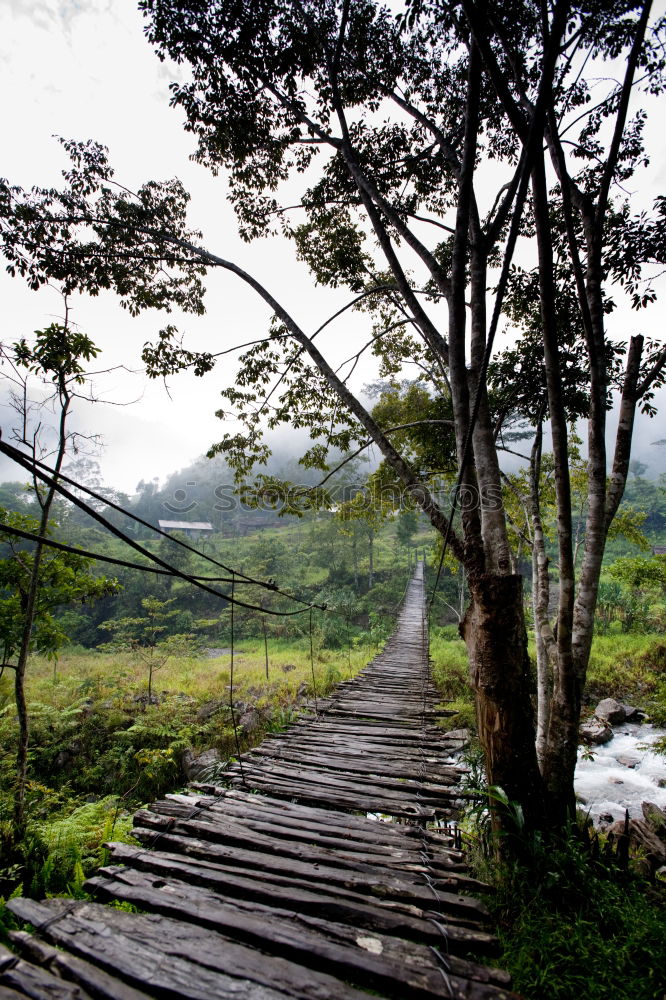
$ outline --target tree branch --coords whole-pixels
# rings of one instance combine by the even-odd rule
[[[600,185],[595,215],[596,245],[595,243],[596,257],[600,254],[604,236],[604,222],[607,208],[610,187],[618,159],[627,116],[633,81],[651,10],[652,0],[646,0],[639,19],[631,50],[628,59],[613,135],[605,168]]]

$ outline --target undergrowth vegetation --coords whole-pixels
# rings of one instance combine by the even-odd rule
[[[497,964],[511,972],[514,990],[527,1000],[571,1000],[576,997],[597,1000],[662,1000],[666,992],[666,971],[662,957],[666,952],[666,881],[658,877],[655,883],[647,881],[639,858],[635,868],[622,869],[603,834],[595,835],[583,820],[558,839],[548,841],[538,834],[528,839],[516,824],[520,861],[499,862],[493,848],[485,797],[478,800],[462,821],[468,856],[475,874],[493,888],[484,899],[496,924],[501,946]],[[660,635],[620,634],[595,637],[585,698],[590,712],[600,698],[615,697],[643,708],[656,725],[666,725],[666,645]],[[486,794],[482,751],[474,737],[474,705],[468,685],[468,667],[465,648],[454,627],[434,628],[430,645],[433,678],[447,707],[458,714],[442,723],[448,728],[465,727],[472,731],[472,744],[466,755],[466,789]]]
[[[28,692],[32,729],[28,799],[29,833],[17,850],[6,851],[0,874],[0,896],[16,890],[38,896],[51,893],[80,893],[83,882],[103,860],[103,841],[127,838],[131,810],[184,784],[183,755],[216,748],[223,763],[236,753],[230,706],[230,654],[225,650],[214,656],[172,657],[160,671],[152,700],[148,701],[144,663],[130,654],[113,654],[75,649],[62,656],[55,671],[51,662],[36,657],[30,665]],[[263,640],[242,640],[234,656],[234,706],[242,748],[253,745],[267,733],[287,726],[315,696],[322,697],[344,678],[355,675],[377,651],[369,641],[352,643],[343,653],[314,645],[314,683],[308,639],[299,641],[274,639],[268,641],[268,679]],[[0,759],[0,832],[5,840],[9,826],[16,725],[10,680],[0,679],[0,736],[4,750]]]
[[[477,864],[478,874],[487,876],[496,890],[485,900],[497,924],[502,950],[499,964],[508,969],[513,977],[513,988],[527,1000],[570,1000],[577,997],[594,1000],[661,1000],[666,986],[666,972],[662,958],[666,952],[666,891],[648,886],[637,874],[620,872],[611,862],[593,858],[586,837],[576,828],[558,842],[533,841],[527,862],[504,867],[488,862]]]

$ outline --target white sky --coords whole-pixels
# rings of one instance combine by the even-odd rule
[[[98,140],[109,146],[117,179],[131,188],[148,179],[178,176],[192,194],[190,225],[203,230],[206,246],[250,270],[275,293],[307,330],[316,327],[345,300],[332,292],[314,289],[305,269],[294,261],[292,249],[277,239],[246,245],[236,237],[234,216],[225,199],[225,182],[187,160],[195,142],[181,127],[182,112],[168,108],[168,83],[178,69],[161,65],[142,35],[142,21],[133,0],[0,0],[0,132],[4,140],[1,173],[21,186],[58,184],[66,159],[52,136]],[[103,433],[107,445],[100,459],[107,484],[131,492],[140,478],[162,477],[191,461],[222,435],[224,427],[213,415],[220,404],[219,389],[231,381],[232,361],[201,381],[185,374],[171,379],[169,396],[161,384],[119,372],[107,377],[99,387],[103,396],[116,402],[138,401],[127,407],[97,405],[80,410],[79,422],[89,431]],[[187,346],[216,351],[264,333],[268,320],[268,310],[232,276],[213,274],[208,279],[207,316],[201,319],[150,313],[133,320],[110,295],[75,301],[75,320],[103,351],[104,367],[119,364],[140,369],[140,348],[168,321],[191,333]],[[60,315],[60,299],[52,289],[31,293],[23,283],[2,273],[0,279],[3,307],[1,340],[10,341],[44,326]],[[653,133],[657,153],[640,189],[647,202],[665,188],[664,139],[657,119]],[[632,314],[617,319],[618,333],[658,332],[659,314],[655,309],[649,318]],[[332,330],[328,342],[339,361],[348,354],[355,337],[348,319]],[[654,423],[645,430],[646,441],[666,436]],[[357,387],[373,377],[367,366],[358,370]],[[0,479],[19,478],[9,466],[0,464]],[[8,414],[2,409],[2,421],[6,426]]]
[[[168,85],[176,66],[167,72],[143,37],[143,23],[133,1],[3,0],[0,4],[0,86],[5,97],[0,110],[0,131],[5,139],[1,171],[10,181],[25,186],[59,184],[66,159],[53,136],[99,140],[109,147],[117,179],[131,188],[146,180],[178,176],[192,195],[190,226],[203,230],[205,245],[251,271],[289,307],[306,328],[316,328],[342,301],[340,297],[321,289],[313,290],[304,267],[298,264],[290,247],[275,239],[247,245],[236,236],[235,218],[226,200],[225,180],[188,161],[195,140],[181,128],[182,113],[168,107]],[[215,418],[220,388],[229,383],[233,356],[203,381],[185,373],[170,380],[168,395],[162,383],[119,372],[97,383],[103,396],[115,402],[139,400],[129,407],[107,406],[79,407],[80,418],[87,430],[103,433],[106,446],[100,458],[105,479],[117,488],[132,491],[140,478],[162,477],[196,458],[229,427]],[[270,311],[234,277],[216,272],[208,279],[207,314],[203,319],[151,312],[134,319],[119,308],[112,294],[74,300],[74,319],[103,351],[104,367],[120,364],[139,370],[141,346],[169,321],[189,333],[188,346],[217,351],[264,334]],[[61,315],[61,300],[54,289],[30,292],[21,281],[9,277],[0,273],[3,308],[2,340],[9,341],[43,327]],[[9,466],[1,465],[0,478],[14,475]],[[2,413],[4,425],[9,418],[5,408]]]

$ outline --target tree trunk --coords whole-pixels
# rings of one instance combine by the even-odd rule
[[[24,618],[21,640],[15,671],[15,700],[19,730],[16,760],[16,771],[13,803],[12,838],[16,844],[21,840],[25,832],[26,823],[25,814],[25,796],[27,780],[28,753],[30,730],[25,690],[25,679],[30,651],[38,595],[40,570],[44,547],[41,543],[36,543],[28,589],[22,602],[22,610]],[[48,519],[55,490],[50,487],[43,505],[38,532],[40,536],[45,535],[48,525]]]
[[[501,576],[487,574],[470,581],[472,602],[459,629],[468,648],[472,684],[476,694],[478,735],[485,753],[488,785],[500,787],[511,802],[519,804],[523,812],[527,829],[541,828],[544,820],[544,800],[543,787],[536,756],[533,711],[530,696],[529,665],[522,595],[522,579],[519,575]],[[499,815],[496,822],[504,829],[511,829],[511,816]]]
[[[544,582],[539,572],[538,553],[534,545],[532,556],[532,600],[537,669],[537,720],[536,747],[537,757],[540,764],[543,760],[546,748],[550,713],[550,672],[547,652],[540,625],[544,593],[546,593],[546,608],[547,606],[547,591],[544,587]]]
[[[540,504],[540,487],[542,444],[542,425],[540,413],[530,459],[530,491],[529,508],[532,530],[532,601],[537,662],[537,728],[536,749],[539,766],[543,766],[547,745],[552,687],[552,664],[557,658],[557,645],[548,616],[550,596],[549,561],[547,555]]]

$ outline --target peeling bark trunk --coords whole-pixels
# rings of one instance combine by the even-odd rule
[[[548,617],[550,593],[549,562],[547,555],[542,521],[539,489],[540,485],[542,442],[542,424],[539,420],[530,459],[530,517],[532,525],[532,598],[537,661],[537,732],[536,745],[537,757],[541,767],[546,753],[552,690],[552,665],[557,657],[556,640]]]
[[[477,478],[472,456],[467,451],[470,422],[470,387],[466,355],[466,313],[467,261],[479,114],[479,95],[481,70],[479,54],[473,43],[470,49],[470,58],[465,119],[465,133],[459,178],[455,233],[452,250],[450,274],[450,291],[447,299],[449,315],[449,373],[458,465],[461,470],[460,483],[460,506],[464,537],[464,561],[470,573],[477,575],[483,573],[485,566],[481,521],[478,504],[479,496]],[[478,325],[480,303],[475,302],[476,320]]]
[[[556,823],[562,822],[574,806],[573,785],[573,771],[577,754],[580,705],[579,679],[572,652],[575,587],[570,482],[568,460],[568,438],[559,355],[555,288],[553,278],[553,256],[545,169],[542,154],[535,162],[532,174],[534,214],[539,258],[539,274],[544,353],[550,422],[554,455],[560,588],[557,622],[557,652],[554,661],[553,694],[551,702],[548,737],[542,758],[542,771]]]
[[[550,711],[551,681],[548,657],[540,625],[543,603],[545,594],[547,603],[547,574],[544,581],[539,572],[539,556],[535,545],[532,552],[532,568],[533,572],[532,589],[532,607],[535,626],[534,628],[536,651],[537,679],[537,715],[536,748],[537,758],[541,767],[546,750]]]
[[[514,575],[499,576],[486,574],[470,583],[472,602],[460,627],[469,654],[471,679],[476,695],[478,732],[485,753],[488,785],[501,787],[511,801],[521,804],[528,828],[538,828],[543,825],[544,813],[543,787],[536,756],[533,709],[530,697],[529,666],[522,597],[522,577]]]
[[[605,488],[605,474],[603,480],[603,507],[599,496],[595,505],[594,517],[586,532],[585,556],[575,609],[573,647],[581,692],[584,685],[592,641],[601,565],[608,531],[622,499],[628,473],[637,398],[637,390],[643,344],[643,336],[631,337],[627,360],[616,440],[612,472],[607,494]],[[598,539],[600,551],[592,550],[589,539]],[[604,469],[605,473],[605,447],[604,443]],[[602,493],[599,485],[597,494]]]
[[[512,561],[502,500],[501,476],[493,424],[490,415],[486,382],[479,382],[486,346],[486,327],[487,321],[485,295],[487,283],[487,269],[484,255],[476,244],[471,248],[471,364],[470,379],[475,395],[480,393],[477,418],[472,439],[475,466],[479,491],[481,530],[486,561],[486,571],[494,573],[507,574],[512,572]]]

